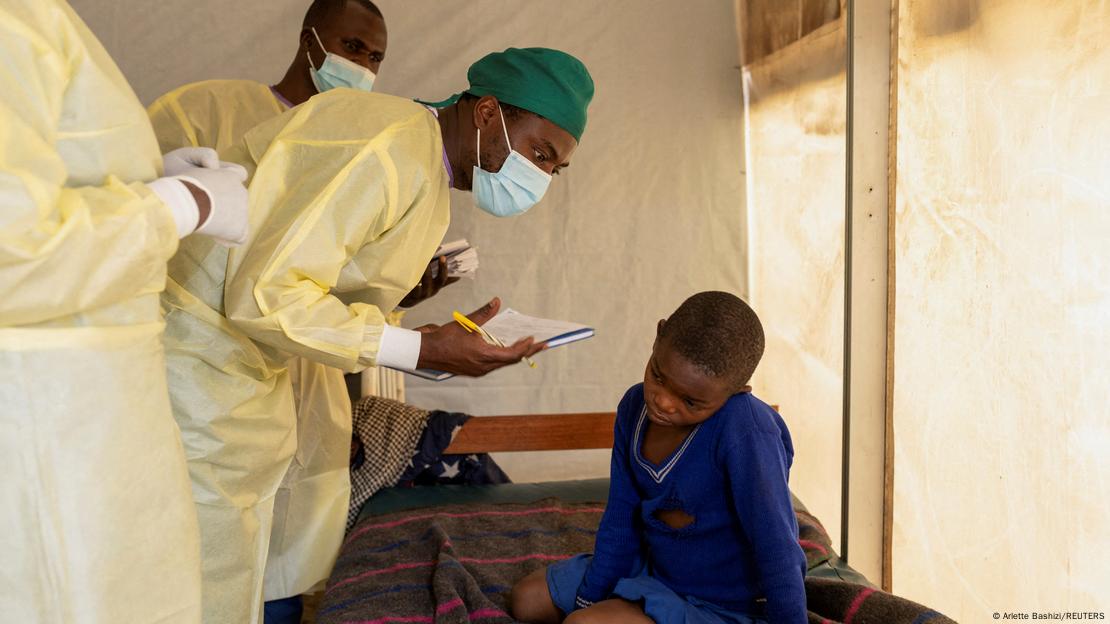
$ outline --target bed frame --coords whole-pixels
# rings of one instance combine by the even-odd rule
[[[615,412],[548,414],[474,417],[468,420],[460,429],[444,454],[470,454],[475,453],[599,449],[612,447]]]
[[[444,454],[461,454],[501,452],[573,450],[613,448],[615,412],[592,412],[586,413],[518,415],[508,416],[489,416],[472,418],[464,424],[446,450]],[[778,412],[778,405],[770,405]]]

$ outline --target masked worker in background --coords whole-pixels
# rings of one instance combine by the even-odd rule
[[[474,190],[476,203],[487,212],[504,216],[525,211],[543,196],[552,174],[566,165],[583,130],[594,85],[582,63],[564,53],[542,48],[493,53],[471,67],[469,93],[430,108],[408,100],[350,89],[333,89],[254,128],[222,155],[252,171],[251,237],[242,250],[193,250],[188,264],[173,265],[164,303],[167,310],[167,348],[171,394],[186,445],[202,529],[214,541],[204,547],[206,617],[211,621],[242,622],[257,618],[258,581],[266,557],[268,518],[274,495],[295,446],[293,405],[286,363],[292,354],[349,372],[377,364],[403,369],[430,367],[466,375],[481,375],[535,353],[540,347],[528,339],[508,347],[493,347],[454,323],[411,330],[387,326],[383,318],[416,284],[449,225],[448,189]],[[479,323],[497,313],[496,300],[475,315]]]
[[[164,164],[144,110],[112,59],[72,9],[63,0],[0,1],[0,297],[0,451],[6,471],[0,489],[0,612],[6,622],[197,622],[200,618],[200,571],[197,526],[181,444],[167,396],[158,299],[178,238],[198,230],[232,245],[245,239],[247,198],[243,168],[214,161],[215,154],[169,154]]]
[[[273,498],[272,526],[268,532],[268,553],[257,550],[249,555],[255,560],[265,556],[265,576],[251,579],[252,585],[261,581],[266,623],[300,622],[300,595],[327,578],[343,538],[350,491],[349,466],[351,407],[342,371],[296,356],[288,362],[296,409],[294,457],[271,456],[262,499]],[[387,32],[383,14],[371,0],[314,0],[305,13],[297,50],[282,80],[274,86],[248,80],[209,80],[181,86],[158,99],[148,111],[162,150],[191,147],[208,147],[222,152],[242,141],[245,132],[320,93],[339,86],[370,91],[386,53]],[[224,253],[203,241],[187,242],[171,262],[170,289],[176,292],[194,270],[206,270],[206,262],[225,263]],[[259,591],[225,587],[218,570],[212,569],[207,592],[220,592],[221,599],[206,600],[213,610],[223,611],[227,600],[244,602]],[[428,271],[421,284],[430,295],[444,285],[448,274],[445,268],[434,277]],[[275,492],[269,492],[273,474],[287,463],[288,467]],[[222,538],[205,529],[201,537],[206,546]],[[204,450],[190,448],[190,456],[204,456]],[[260,532],[266,532],[261,519],[256,518]],[[406,304],[416,303],[411,294]],[[171,345],[179,338],[170,334]],[[178,350],[171,346],[171,359]],[[217,564],[209,557],[204,563]]]
[[[247,80],[210,80],[185,85],[159,98],[149,109],[159,144],[177,147],[208,147],[221,151],[238,143],[246,132],[260,123],[304,102],[317,93],[341,86],[370,92],[386,52],[387,32],[382,12],[369,0],[314,0],[306,12],[299,38],[299,46],[282,80],[274,86]]]

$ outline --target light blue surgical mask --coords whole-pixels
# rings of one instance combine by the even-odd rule
[[[514,216],[524,213],[541,200],[549,185],[552,177],[518,152],[513,150],[508,136],[503,114],[499,105],[499,110],[503,130],[510,153],[497,173],[491,173],[481,168],[480,157],[481,132],[478,128],[478,165],[473,168],[472,192],[478,207],[488,213],[498,217]]]
[[[314,28],[311,29],[326,57],[318,70],[315,67],[310,54],[306,52],[310,65],[309,73],[315,86],[320,93],[339,87],[344,87],[371,92],[376,75],[372,71],[345,58],[327,51]]]

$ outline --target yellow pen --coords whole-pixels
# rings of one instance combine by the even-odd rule
[[[477,333],[489,344],[501,347],[503,348],[507,346],[500,340],[482,328],[460,312],[456,310],[453,313],[453,319],[471,333]],[[536,364],[529,357],[524,358],[530,367],[536,368]]]

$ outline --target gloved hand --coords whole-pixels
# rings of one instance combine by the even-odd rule
[[[244,185],[247,178],[247,170],[241,166],[233,163],[219,162],[219,168],[192,167],[181,172],[176,177],[194,184],[204,190],[210,199],[211,209],[208,218],[196,228],[196,232],[207,235],[228,246],[236,246],[246,241],[248,230],[248,192]]]
[[[218,169],[220,165],[219,155],[214,149],[202,147],[186,147],[171,151],[163,155],[164,175],[170,177],[184,174],[189,170],[198,168]]]

